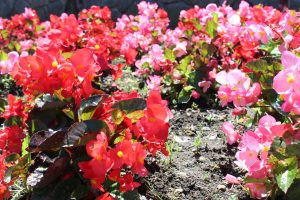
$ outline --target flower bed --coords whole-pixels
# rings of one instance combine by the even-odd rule
[[[0,55],[0,74],[8,74],[22,90],[24,95],[20,97],[9,95],[1,100],[1,116],[3,123],[0,136],[1,161],[1,185],[0,195],[3,200],[11,195],[42,197],[46,195],[62,195],[66,198],[109,199],[129,198],[128,194],[140,185],[136,178],[147,176],[147,170],[143,163],[147,155],[157,156],[158,151],[167,156],[171,150],[165,146],[168,138],[169,121],[173,116],[167,105],[177,106],[193,106],[197,103],[205,102],[219,107],[232,106],[235,123],[225,122],[222,127],[229,145],[238,144],[235,164],[246,172],[243,180],[228,174],[225,179],[231,184],[242,184],[254,198],[259,198],[282,196],[292,199],[298,195],[299,175],[299,134],[298,130],[299,100],[299,78],[300,28],[299,13],[289,10],[281,12],[271,7],[256,6],[251,8],[244,0],[236,11],[225,4],[219,7],[212,3],[205,8],[196,7],[180,13],[180,21],[174,30],[168,28],[169,20],[166,12],[155,4],[141,2],[138,6],[139,13],[135,16],[123,15],[115,24],[111,19],[110,9],[93,6],[88,10],[81,11],[77,18],[73,15],[50,16],[50,21],[40,22],[34,10],[27,9],[23,14],[13,16],[11,20],[0,19],[1,50]],[[133,81],[145,96],[141,97],[131,86],[123,83],[125,71],[135,77]],[[103,78],[112,77],[113,83],[109,90],[103,90]],[[60,187],[66,188],[63,195],[58,191]],[[16,193],[16,188],[23,189]],[[129,92],[122,91],[126,87]]]

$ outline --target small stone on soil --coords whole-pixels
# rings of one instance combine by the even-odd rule
[[[222,191],[224,191],[222,192],[226,191],[226,186],[224,185],[218,185],[217,188]]]
[[[208,127],[204,127],[203,126],[202,131],[209,131],[212,130]]]
[[[182,188],[178,188],[174,190],[175,195],[176,194],[179,194],[183,192],[183,189]]]

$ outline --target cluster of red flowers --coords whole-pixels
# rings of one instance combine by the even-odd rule
[[[169,20],[166,12],[155,4],[144,2],[138,4],[138,16],[124,16],[114,23],[109,9],[93,6],[88,10],[81,11],[77,19],[75,15],[50,16],[50,21],[40,23],[35,11],[27,8],[23,14],[13,16],[11,20],[0,18],[0,72],[10,74],[18,85],[22,86],[27,99],[24,105],[21,100],[9,95],[8,103],[1,117],[5,119],[5,126],[0,132],[1,162],[11,153],[20,153],[27,126],[30,122],[31,108],[35,108],[35,100],[47,94],[61,101],[59,105],[66,105],[60,113],[69,114],[67,129],[74,124],[83,120],[80,115],[82,103],[89,102],[94,95],[103,96],[99,102],[92,102],[93,106],[86,108],[89,112],[88,119],[103,121],[108,127],[107,131],[102,130],[86,144],[87,153],[91,160],[79,162],[79,166],[85,178],[89,179],[93,188],[105,192],[105,180],[117,182],[122,192],[129,191],[140,185],[133,180],[136,175],[144,177],[148,174],[143,162],[148,153],[154,156],[159,152],[168,155],[165,145],[168,135],[169,123],[172,113],[167,107],[167,102],[161,99],[160,90],[162,85],[175,88],[173,96],[183,97],[183,102],[192,97],[197,99],[211,87],[221,84],[218,93],[222,106],[233,103],[235,107],[234,114],[246,116],[245,106],[256,104],[268,105],[264,102],[258,102],[261,96],[273,89],[281,96],[274,100],[270,107],[284,99],[282,110],[292,115],[299,113],[299,93],[298,85],[299,59],[295,54],[300,53],[300,28],[299,13],[289,10],[281,12],[271,7],[256,6],[252,7],[243,0],[237,11],[226,5],[219,6],[210,3],[205,9],[196,6],[192,9],[181,12],[178,27],[173,30],[168,29]],[[264,168],[269,162],[268,152],[276,136],[282,137],[286,130],[279,135],[274,134],[273,130],[248,132],[241,136],[229,122],[222,126],[226,133],[229,144],[242,140],[237,156],[238,164],[248,171],[251,179],[254,172],[263,168],[264,179],[269,168]],[[129,111],[115,106],[124,101],[133,102],[142,100],[136,92],[129,93],[119,92],[108,95],[92,86],[105,71],[110,71],[114,79],[121,77],[123,65],[114,60],[121,57],[125,58],[127,64],[132,65],[136,75],[145,76],[150,90],[146,105]],[[0,164],[0,199],[9,196],[7,186],[11,184],[3,182],[6,165]],[[265,56],[277,57],[281,55],[284,69],[276,75],[280,67],[269,69],[271,65],[267,60],[258,60]],[[253,69],[248,66],[251,61],[264,64],[268,73],[261,80],[262,69]],[[257,191],[253,186],[263,186],[264,190],[254,196],[259,198],[267,195],[263,183],[248,185],[253,195]],[[108,191],[97,199],[114,199]],[[275,125],[279,122],[268,116],[268,123]],[[273,136],[268,139],[262,139],[268,134]],[[251,78],[256,82],[251,84]],[[252,149],[255,145],[260,147]]]
[[[25,106],[20,98],[18,99],[12,95],[8,95],[7,100],[8,100],[8,104],[5,109],[1,116],[7,124],[4,128],[0,130],[0,148],[2,152],[0,159],[1,162],[0,167],[0,199],[3,199],[5,197],[9,197],[9,192],[7,187],[13,183],[8,183],[4,182],[5,171],[7,167],[5,164],[4,160],[6,156],[12,153],[21,153],[22,142],[25,137],[24,130],[23,130],[26,126],[25,122],[26,122],[28,115],[25,110]]]
[[[173,115],[167,107],[167,102],[161,99],[159,92],[155,91],[151,91],[147,100],[147,106],[146,110],[140,111],[136,111],[137,113],[126,114],[111,107],[113,104],[121,100],[126,100],[139,97],[137,93],[125,94],[127,93],[116,93],[115,95],[103,102],[104,106],[95,112],[93,118],[98,118],[106,121],[112,131],[113,129],[116,135],[124,135],[114,148],[109,144],[115,139],[119,140],[115,137],[109,138],[103,132],[97,135],[97,139],[89,142],[86,147],[88,154],[93,159],[87,162],[83,162],[79,163],[79,166],[84,173],[85,178],[91,179],[91,185],[95,188],[103,191],[102,185],[107,175],[110,180],[118,182],[120,185],[120,191],[129,191],[140,185],[139,183],[133,181],[132,173],[143,177],[147,175],[147,171],[144,165],[144,160],[148,152],[155,156],[158,151],[168,154],[165,148],[165,142],[168,136],[169,120]],[[113,113],[118,112],[117,117],[114,119],[108,116],[115,114]],[[125,170],[129,168],[131,169],[131,173]]]
[[[52,94],[56,92],[60,94],[65,98],[73,97],[77,105],[79,105],[82,98],[87,98],[93,93],[92,82],[96,74],[101,70],[101,66],[96,62],[92,51],[86,48],[78,50],[69,54],[73,55],[69,58],[65,58],[59,49],[53,48],[50,50],[37,49],[36,55],[32,56],[22,57],[12,72],[12,77],[16,80],[17,84],[22,85],[26,94],[33,95],[37,95],[41,93],[48,93]]]

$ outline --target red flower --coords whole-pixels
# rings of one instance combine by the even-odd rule
[[[122,177],[121,177],[119,181],[120,185],[120,191],[123,192],[131,191],[140,186],[140,183],[136,182],[133,181],[133,179],[132,175],[127,173],[128,174],[126,174]]]
[[[8,104],[8,105],[2,115],[2,117],[6,119],[6,120],[13,116],[18,116],[25,119],[26,121],[27,116],[24,112],[24,106],[21,99],[16,99],[16,97],[10,94],[7,96]]]
[[[113,164],[112,160],[107,156],[107,152],[106,150],[108,145],[106,135],[103,133],[101,133],[97,135],[97,140],[89,141],[86,146],[87,151],[88,155],[92,157],[93,159],[89,161],[85,162],[81,162],[78,164],[80,168],[84,173],[83,176],[88,179],[91,179],[91,184],[93,188],[96,188],[102,190],[102,184],[105,180],[106,174],[111,168]]]
[[[147,170],[144,165],[144,160],[147,155],[147,153],[145,149],[141,143],[135,143],[133,144],[134,154],[135,160],[131,168],[131,171],[134,173],[139,175],[143,177],[147,175],[148,174]]]
[[[97,200],[114,200],[116,199],[112,197],[109,192],[107,192],[105,193],[100,196],[95,199]]]
[[[108,156],[110,157],[113,162],[113,169],[119,169],[125,164],[128,166],[132,166],[134,159],[134,157],[132,156],[134,152],[133,151],[133,144],[131,140],[124,140],[116,145],[116,148],[112,149],[108,152]]]

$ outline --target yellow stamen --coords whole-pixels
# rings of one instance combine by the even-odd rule
[[[287,81],[289,84],[294,83],[295,79],[294,75],[292,74],[288,74]]]
[[[93,47],[97,50],[101,49],[99,48],[101,47],[97,44]]]
[[[94,179],[92,179],[90,180],[92,185],[96,185],[97,183],[98,182]]]
[[[117,154],[118,157],[121,158],[123,157],[123,152],[122,151],[118,151]]]
[[[149,122],[154,123],[156,121],[154,117],[150,117],[149,120]]]
[[[58,66],[58,62],[57,61],[53,61],[52,63],[52,67],[57,67]]]

